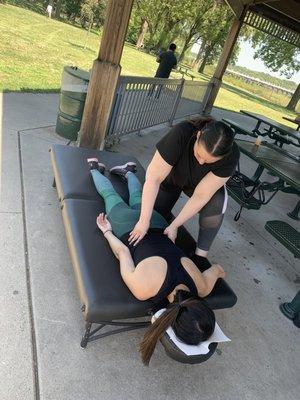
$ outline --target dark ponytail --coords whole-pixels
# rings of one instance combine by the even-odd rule
[[[155,321],[146,331],[142,340],[139,346],[139,350],[143,363],[148,366],[152,355],[158,341],[163,335],[167,329],[171,326],[177,338],[187,344],[193,345],[197,345],[201,342],[207,340],[213,333],[215,326],[215,317],[213,311],[207,305],[204,300],[197,296],[191,296],[189,292],[182,290],[178,290],[175,296],[175,301],[169,305],[164,313],[159,317]]]
[[[231,151],[234,139],[234,135],[233,131],[229,126],[224,123],[220,121],[216,121],[211,118],[200,118],[193,121],[194,126],[201,132],[198,139],[198,143],[202,143],[205,147],[208,152],[213,156],[218,157],[223,157],[229,154]]]
[[[202,131],[208,123],[213,122],[215,121],[213,117],[211,116],[200,116],[202,117],[195,118],[190,120],[193,125],[194,125],[197,130],[198,131]]]
[[[180,311],[180,306],[178,302],[170,304],[165,312],[154,321],[149,327],[146,331],[142,340],[139,346],[139,350],[143,363],[148,366],[152,355],[158,341],[163,335],[169,326],[173,325]]]

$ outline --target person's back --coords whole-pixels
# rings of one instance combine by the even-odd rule
[[[193,295],[198,295],[198,291],[195,283],[189,272],[187,271],[182,263],[182,258],[186,258],[186,257],[182,250],[175,244],[163,233],[164,229],[150,228],[148,232],[142,240],[136,245],[129,245],[129,238],[130,232],[126,233],[120,240],[128,247],[136,268],[138,265],[146,270],[148,268],[143,261],[155,258],[155,270],[157,275],[160,275],[159,271],[161,272],[165,270],[165,263],[167,267],[166,274],[158,291],[155,289],[156,294],[150,298],[156,304],[160,304],[174,289],[178,285],[185,285]],[[193,274],[199,274],[196,267]]]
[[[156,72],[155,77],[164,78],[168,78],[170,75],[171,71],[177,64],[177,59],[174,53],[176,46],[175,44],[171,44],[168,51],[161,52],[157,58],[157,62],[159,62],[159,66]]]

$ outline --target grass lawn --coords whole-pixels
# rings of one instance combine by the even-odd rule
[[[86,49],[84,47],[86,40],[86,31],[78,27],[54,20],[32,11],[9,5],[0,5],[0,33],[1,37],[0,46],[0,91],[58,91],[60,87],[60,82],[62,70],[65,65],[75,65],[86,70],[90,69],[99,49],[100,37],[99,33],[93,31],[89,36]],[[295,114],[288,112],[282,107],[271,100],[267,100],[257,94],[253,94],[246,88],[239,87],[225,78],[215,104],[217,106],[234,111],[245,109],[264,114],[269,117],[282,122],[282,115],[294,116]],[[153,77],[157,67],[154,57],[143,52],[139,52],[131,44],[125,44],[121,63],[122,67],[122,75],[129,75]],[[197,79],[205,81],[209,80],[209,75],[198,74]],[[172,72],[172,77],[181,78],[180,74]]]

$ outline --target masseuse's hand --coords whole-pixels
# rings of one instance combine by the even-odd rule
[[[135,246],[137,245],[139,241],[143,239],[143,238],[146,234],[149,228],[149,223],[146,223],[142,221],[138,221],[134,228],[131,232],[128,239],[129,243],[129,244],[133,244]]]
[[[174,244],[177,237],[178,228],[174,226],[171,224],[164,230],[164,234],[168,236],[171,241],[172,239],[172,241]]]

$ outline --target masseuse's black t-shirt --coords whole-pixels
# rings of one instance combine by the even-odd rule
[[[239,159],[240,152],[236,143],[234,142],[230,153],[221,159],[213,163],[200,165],[194,155],[193,147],[196,139],[197,129],[190,121],[184,121],[173,127],[156,145],[158,151],[164,160],[169,164],[173,166],[172,170],[163,183],[163,185],[166,189],[175,186],[183,190],[186,195],[192,196],[194,189],[206,174],[210,172],[219,177],[230,177],[234,172]]]

